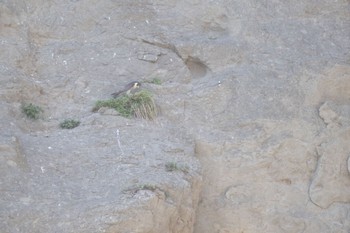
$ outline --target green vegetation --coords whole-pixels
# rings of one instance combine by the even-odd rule
[[[26,117],[34,120],[38,119],[40,115],[43,111],[42,108],[31,103],[27,104],[22,104],[22,111]]]
[[[143,90],[132,95],[130,96],[122,96],[118,98],[114,99],[97,101],[93,110],[94,112],[98,111],[101,107],[105,107],[112,108],[119,112],[123,116],[129,118],[133,116],[138,118],[142,118],[150,120],[154,119],[157,115],[157,109],[152,96],[150,92]]]
[[[81,122],[73,119],[67,119],[65,120],[64,121],[60,123],[60,127],[63,129],[72,129],[78,126],[79,126],[80,123]]]
[[[170,172],[175,171],[181,171],[185,173],[188,173],[189,168],[187,167],[189,166],[184,166],[180,165],[175,162],[169,162],[165,164],[165,167],[166,171]]]
[[[159,78],[155,77],[155,78],[149,80],[145,80],[144,82],[153,84],[160,85],[162,84],[162,82]]]
[[[138,188],[136,189],[141,190],[146,190],[155,191],[158,187],[155,185],[147,184],[142,185],[138,186]]]

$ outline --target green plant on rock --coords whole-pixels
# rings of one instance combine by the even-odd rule
[[[174,162],[169,162],[165,164],[165,167],[166,171],[170,172],[175,171],[181,171],[185,173],[188,173],[189,168],[188,167],[188,166],[179,165],[178,163]]]
[[[27,104],[22,104],[22,111],[24,115],[28,118],[35,120],[39,118],[40,114],[44,112],[43,111],[42,108],[38,106],[31,103]]]
[[[154,119],[157,115],[157,109],[152,96],[150,92],[143,90],[130,96],[122,96],[116,99],[104,100],[97,101],[93,110],[95,112],[99,110],[100,108],[105,107],[114,109],[119,112],[121,116],[127,117],[129,118],[133,116],[138,118],[142,118],[150,120]]]
[[[160,85],[162,84],[162,81],[158,78],[154,77],[156,78],[154,78],[149,81],[146,81],[153,84]]]
[[[161,85],[162,83],[161,79],[160,79],[156,77],[148,79],[147,79],[142,82],[147,83],[158,85]]]
[[[116,98],[116,99],[102,100],[97,101],[93,109],[93,112],[95,112],[99,110],[100,108],[105,107],[114,109],[119,112],[122,116],[127,117],[131,117],[132,115],[131,109],[128,106],[128,101],[129,97],[125,96],[121,96],[123,97]]]
[[[80,122],[80,121],[72,119],[68,119],[64,120],[64,121],[60,123],[60,127],[63,129],[72,129],[78,126],[79,126]]]
[[[155,191],[158,187],[155,185],[149,184],[146,184],[138,186],[138,190],[146,190]]]

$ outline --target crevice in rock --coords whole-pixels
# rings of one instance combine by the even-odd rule
[[[161,48],[169,50],[175,54],[182,60],[189,70],[193,78],[201,78],[206,76],[210,71],[209,67],[202,61],[198,58],[197,57],[187,56],[186,60],[183,56],[182,56],[174,44],[159,42],[155,41],[151,41],[143,38],[139,39],[126,38],[128,39],[135,40],[139,40],[144,43]]]
[[[319,205],[318,205],[316,201],[314,201],[311,193],[313,188],[312,187],[313,184],[316,178],[318,171],[320,168],[319,169],[320,163],[320,158],[321,156],[318,150],[316,148],[315,152],[316,150],[317,157],[317,161],[315,169],[310,180],[310,183],[308,185],[308,196],[310,201],[315,205],[321,208],[323,208]],[[319,144],[318,147],[320,146]]]
[[[175,45],[167,43],[165,43],[154,41],[150,41],[145,39],[141,39],[141,42],[149,44],[153,46],[154,46],[165,49],[169,50],[176,54],[181,60],[184,60],[177,49]]]

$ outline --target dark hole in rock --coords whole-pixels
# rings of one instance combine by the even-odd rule
[[[202,62],[197,58],[189,57],[186,61],[185,63],[190,71],[193,78],[200,78],[206,76],[208,69],[208,67]]]

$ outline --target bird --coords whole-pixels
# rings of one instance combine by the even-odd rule
[[[121,94],[126,93],[126,95],[130,95],[132,92],[141,87],[141,83],[137,81],[132,81],[134,82],[131,82],[126,85],[125,85],[124,89],[119,91],[112,94],[111,95],[115,98],[116,98],[121,95]]]

